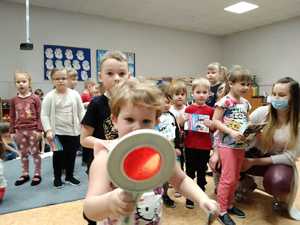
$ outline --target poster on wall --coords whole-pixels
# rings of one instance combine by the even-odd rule
[[[49,81],[50,77],[50,73],[53,68],[62,69],[70,69],[72,68],[76,70],[78,74],[78,80],[83,81],[91,78],[91,56],[89,48],[81,48],[64,46],[54,45],[44,45],[44,79]]]
[[[131,75],[135,77],[136,76],[135,65],[135,53],[129,52],[121,52],[126,55],[128,61],[129,71],[131,74]],[[108,50],[98,50],[100,49],[96,50],[96,66],[97,74],[99,73],[100,69],[100,63],[104,55]]]

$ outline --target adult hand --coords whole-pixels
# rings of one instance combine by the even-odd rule
[[[246,141],[245,140],[245,139],[244,135],[237,131],[233,130],[230,132],[230,136],[238,143]]]
[[[243,172],[249,170],[253,165],[254,167],[254,159],[250,158],[245,158],[242,165],[241,171]]]
[[[46,133],[46,138],[49,144],[53,141],[54,135],[53,137],[53,132],[50,130],[49,129]]]

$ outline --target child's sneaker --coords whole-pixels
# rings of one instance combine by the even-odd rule
[[[191,209],[195,208],[194,207],[194,202],[188,199],[186,199],[186,208]]]
[[[162,197],[164,205],[169,208],[175,208],[176,206],[175,202],[167,195],[163,195]]]
[[[71,178],[67,178],[66,177],[65,182],[70,184],[73,185],[79,185],[80,183],[81,182],[77,179],[73,177],[69,177]]]
[[[57,189],[63,188],[63,181],[62,183],[61,179],[54,179],[53,185],[55,186],[53,187],[59,188]]]
[[[233,206],[232,208],[228,209],[228,213],[231,214],[235,215],[240,218],[246,218],[246,217],[245,213],[241,210]]]
[[[225,214],[221,216],[222,215],[218,216],[218,218],[219,222],[224,225],[236,225],[236,224],[231,218],[228,213],[225,213]]]

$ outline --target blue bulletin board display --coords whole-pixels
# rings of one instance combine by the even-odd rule
[[[128,61],[129,71],[131,75],[135,77],[136,76],[135,61],[135,53],[129,52],[121,52],[126,55]],[[97,74],[99,74],[100,70],[100,63],[104,55],[108,50],[98,50],[100,49],[96,50],[96,66]]]
[[[76,70],[78,74],[78,80],[83,81],[91,78],[91,52],[89,48],[81,48],[64,46],[54,45],[44,45],[44,79],[49,81],[50,77],[50,73],[53,68],[62,69],[70,69],[72,68]]]

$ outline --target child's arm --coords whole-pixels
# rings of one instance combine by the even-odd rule
[[[117,218],[121,216],[125,216],[131,214],[135,208],[135,203],[127,193],[118,188],[113,190],[108,176],[106,167],[108,156],[107,152],[105,149],[97,154],[91,166],[90,171],[89,178],[88,191],[83,205],[85,215],[90,219],[96,221],[100,221],[108,217],[113,218]]]
[[[220,108],[222,107],[217,106],[215,109],[213,117],[213,122],[216,128],[217,129],[224,133],[226,133],[233,137],[234,140],[238,142],[241,141],[242,141],[246,138],[241,133],[232,129],[228,127],[224,124],[223,124],[222,120],[224,113],[224,109]]]
[[[195,202],[197,202],[202,209],[207,212],[210,213],[217,215],[219,214],[219,208],[217,202],[209,198],[205,192],[189,177],[180,169],[179,165],[176,164],[175,169],[173,175],[169,181],[174,187],[175,189],[181,193],[187,198],[192,200]]]
[[[81,128],[80,143],[83,147],[89,148],[92,149],[94,148],[94,144],[97,139],[98,138],[93,137],[94,128],[90,126],[82,124]]]

